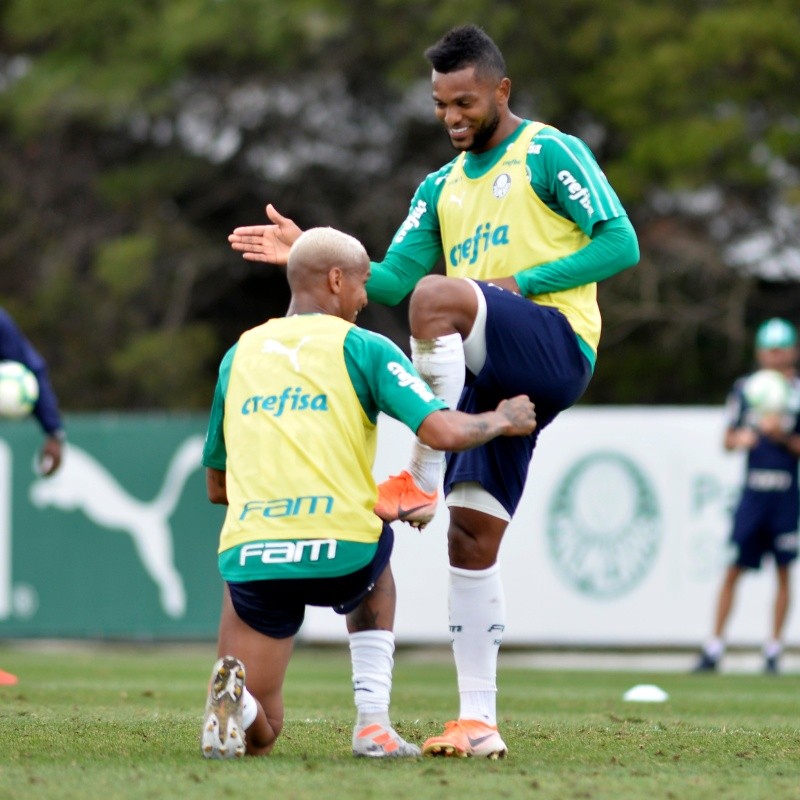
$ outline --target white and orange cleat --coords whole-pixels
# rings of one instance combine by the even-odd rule
[[[475,720],[460,719],[447,722],[442,735],[429,738],[423,745],[422,754],[426,756],[453,757],[483,757],[493,760],[504,758],[508,752],[507,747],[499,734],[497,727]]]
[[[413,527],[422,529],[430,522],[435,514],[438,502],[438,491],[425,492],[418,486],[409,472],[405,470],[399,474],[391,476],[378,486],[378,499],[374,512],[386,522],[400,521],[409,523]]]
[[[360,757],[382,758],[389,757],[415,757],[421,754],[419,747],[404,740],[394,729],[391,725],[378,722],[368,722],[368,723],[356,726],[353,732],[352,747],[353,755]]]
[[[245,676],[245,668],[241,661],[231,656],[225,656],[216,662],[212,671],[206,707],[201,734],[201,749],[204,757],[211,759],[228,759],[242,757],[245,753],[245,733],[242,719]]]

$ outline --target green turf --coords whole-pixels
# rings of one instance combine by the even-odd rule
[[[377,761],[352,758],[349,748],[353,711],[347,648],[298,649],[290,667],[286,688],[287,725],[271,757],[225,762],[208,762],[199,755],[198,732],[214,648],[194,645],[183,648],[127,647],[52,651],[0,645],[0,667],[21,677],[17,686],[0,686],[0,799],[21,798],[28,800],[202,798],[279,798],[287,800],[514,798],[597,800],[722,798],[732,800],[800,800],[800,675],[698,675],[577,671],[565,672],[502,668],[499,676],[501,729],[511,753],[505,761],[425,759]],[[455,715],[456,697],[453,668],[448,658],[424,660],[414,651],[397,652],[392,714],[401,733],[417,743],[440,730],[442,722]],[[656,683],[671,695],[664,704],[626,704],[621,695],[635,683]]]

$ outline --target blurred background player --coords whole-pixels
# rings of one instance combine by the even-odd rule
[[[50,383],[47,365],[44,359],[19,329],[8,313],[0,307],[0,361],[5,360],[17,361],[28,367],[36,376],[39,386],[39,397],[32,411],[46,437],[39,455],[38,462],[40,473],[45,476],[51,475],[60,467],[65,436],[64,428],[59,410],[57,397]]]
[[[378,491],[372,475],[378,413],[382,411],[405,423],[431,448],[456,451],[485,443],[497,436],[530,435],[536,424],[533,405],[526,396],[500,401],[496,410],[476,415],[450,410],[417,375],[409,359],[387,338],[354,326],[356,316],[366,304],[370,261],[358,240],[329,228],[314,228],[299,237],[289,252],[287,274],[292,296],[286,317],[273,319],[245,333],[222,360],[203,457],[210,501],[229,505],[220,540],[218,566],[226,582],[218,641],[218,660],[213,668],[201,737],[202,753],[211,759],[270,753],[281,730],[284,717],[282,688],[296,633],[303,622],[306,605],[330,606],[347,617],[357,718],[351,744],[356,756],[387,757],[420,755],[419,747],[404,741],[390,724],[389,711],[394,645],[395,588],[389,561],[393,543],[393,529],[373,512]]]
[[[758,328],[755,339],[755,355],[758,368],[779,371],[790,383],[785,409],[762,413],[748,401],[747,376],[736,380],[728,399],[728,424],[724,436],[725,450],[746,450],[746,465],[743,489],[734,515],[730,541],[735,550],[733,560],[726,570],[718,596],[712,637],[706,642],[694,672],[716,672],[725,648],[724,633],[733,607],[738,580],[748,570],[759,569],[764,556],[771,555],[775,562],[777,582],[771,637],[764,645],[764,671],[776,674],[782,649],[782,634],[790,603],[790,567],[798,554],[798,515],[800,511],[800,495],[798,489],[798,462],[800,458],[800,380],[797,375],[798,344],[796,327],[784,319],[772,318]]]
[[[56,395],[50,383],[47,366],[44,359],[20,330],[11,317],[4,309],[0,307],[0,361],[10,360],[22,363],[35,374],[39,387],[39,394],[33,413],[46,436],[38,458],[38,468],[41,475],[50,477],[61,465],[63,445],[65,434]],[[0,685],[12,685],[17,683],[17,676],[0,669]]]

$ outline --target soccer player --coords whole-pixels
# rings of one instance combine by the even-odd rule
[[[798,488],[798,463],[800,459],[800,379],[797,374],[798,340],[796,327],[785,319],[773,318],[763,323],[756,332],[755,352],[758,368],[777,370],[787,378],[791,387],[786,410],[782,413],[760,413],[749,405],[745,390],[747,377],[738,378],[729,395],[727,406],[728,420],[723,443],[726,451],[743,450],[747,453],[744,485],[734,516],[730,539],[735,551],[732,562],[727,568],[717,598],[713,635],[705,644],[694,672],[715,672],[725,649],[723,637],[733,606],[737,586],[742,575],[749,570],[759,569],[765,556],[771,555],[775,562],[777,581],[771,637],[763,646],[764,671],[769,674],[777,674],[782,650],[782,634],[790,603],[790,567],[798,555],[798,515],[800,511],[800,492]]]
[[[51,475],[60,467],[65,433],[56,396],[49,379],[47,365],[44,359],[20,330],[11,317],[4,309],[0,308],[0,360],[8,360],[20,362],[29,368],[36,376],[39,387],[39,396],[32,412],[45,434],[45,440],[39,455],[39,468],[42,475],[47,476]]]
[[[533,404],[525,395],[498,402],[496,409],[475,415],[450,410],[417,375],[408,358],[389,339],[354,326],[357,315],[366,304],[370,262],[364,247],[352,237],[329,228],[313,228],[298,238],[288,257],[287,275],[292,296],[286,317],[274,319],[244,333],[221,363],[203,455],[210,501],[229,506],[220,536],[218,563],[225,587],[218,642],[219,659],[213,667],[201,737],[202,752],[211,759],[270,753],[284,723],[282,687],[295,636],[302,623],[306,605],[330,606],[346,617],[350,639],[357,718],[351,745],[356,756],[390,757],[419,755],[420,748],[403,740],[388,720],[394,646],[395,588],[389,561],[393,543],[393,529],[373,512],[378,493],[372,474],[378,412],[383,411],[408,425],[430,448],[453,451],[480,445],[497,437],[530,435],[537,425]]]
[[[496,726],[496,660],[505,624],[503,591],[497,559],[502,538],[521,498],[538,432],[582,396],[594,370],[601,326],[595,283],[635,264],[639,257],[637,238],[622,205],[584,142],[543,123],[519,118],[509,108],[511,85],[500,50],[484,31],[469,24],[452,30],[424,53],[432,65],[433,107],[458,155],[423,181],[412,198],[409,214],[396,233],[382,262],[374,264],[367,289],[370,300],[395,305],[413,289],[410,304],[411,354],[419,373],[450,406],[473,412],[490,408],[501,398],[524,392],[536,402],[538,427],[528,438],[496,440],[478,449],[448,456],[443,488],[449,510],[450,621],[460,698],[460,716],[422,747],[426,755],[502,757],[508,751]],[[437,504],[442,457],[417,439],[409,468],[381,485],[376,510],[385,520],[399,519],[421,527],[432,518]],[[268,204],[269,224],[236,228],[228,240],[248,260],[282,264],[299,228]],[[445,260],[446,276],[430,274],[441,257]]]

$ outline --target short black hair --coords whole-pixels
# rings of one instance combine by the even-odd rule
[[[501,52],[492,39],[479,26],[469,24],[451,29],[435,44],[425,50],[424,54],[436,71],[444,74],[475,66],[477,73],[484,75],[489,74],[502,78],[506,76],[506,65]]]

